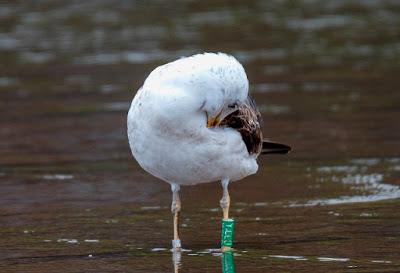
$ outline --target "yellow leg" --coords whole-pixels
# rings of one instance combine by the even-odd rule
[[[223,219],[228,219],[229,217],[230,198],[228,188],[229,183],[229,179],[223,179],[221,182],[223,189],[223,195],[220,201],[220,205],[223,211]]]
[[[229,218],[230,198],[228,188],[229,183],[229,179],[222,179],[221,182],[223,190],[223,195],[220,201],[220,205],[223,211],[223,219],[229,219]],[[232,251],[232,249],[231,247],[223,246],[221,249],[222,252]]]
[[[173,251],[174,250],[180,250],[181,248],[181,243],[179,237],[179,213],[181,209],[181,203],[179,195],[180,186],[177,184],[171,184],[171,188],[173,195],[171,207],[171,211],[173,214],[174,235],[172,242]]]

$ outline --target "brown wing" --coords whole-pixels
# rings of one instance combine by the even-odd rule
[[[229,127],[236,129],[240,133],[250,155],[251,154],[257,154],[257,155],[261,152],[263,143],[263,137],[261,129],[261,121],[262,123],[261,115],[256,106],[254,101],[249,97],[248,97],[247,101],[239,106],[239,109],[227,116],[219,125]]]

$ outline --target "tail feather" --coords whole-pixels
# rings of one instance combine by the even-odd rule
[[[286,154],[290,152],[291,151],[291,147],[287,145],[273,142],[271,142],[267,140],[263,140],[261,154]]]

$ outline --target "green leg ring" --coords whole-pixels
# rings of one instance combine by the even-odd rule
[[[235,220],[233,219],[222,219],[221,238],[221,248],[226,247],[227,247],[231,248],[233,245],[234,236],[234,232]]]

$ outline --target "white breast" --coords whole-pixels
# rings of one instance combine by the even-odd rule
[[[128,137],[133,156],[144,169],[153,175],[170,183],[191,184],[210,182],[228,178],[232,180],[238,180],[256,172],[258,167],[255,157],[249,155],[239,133],[235,130],[218,128],[210,129],[206,128],[204,117],[196,116],[188,123],[173,122],[156,113],[167,113],[171,109],[158,107],[153,103],[152,95],[147,94],[146,90],[141,90],[133,101],[128,114]]]
[[[190,61],[197,61],[197,58],[208,67],[197,67],[184,59],[181,63],[186,70],[178,71],[181,67],[179,61],[155,69],[138,92],[132,102],[128,115],[128,136],[132,153],[142,168],[157,177],[167,182],[185,185],[210,182],[228,178],[234,181],[256,172],[258,168],[255,156],[249,154],[240,134],[235,130],[228,128],[206,128],[206,114],[200,110],[203,101],[195,96],[193,89],[199,88],[215,88],[216,82],[223,86],[225,80],[231,84],[227,90],[230,96],[235,95],[239,97],[247,96],[247,79],[241,66],[236,60],[225,55],[210,54],[215,61],[215,56],[219,56],[217,60],[225,63],[220,67],[227,67],[228,72],[220,71],[211,71],[212,65],[199,57],[191,57]],[[237,75],[231,75],[234,71]]]

